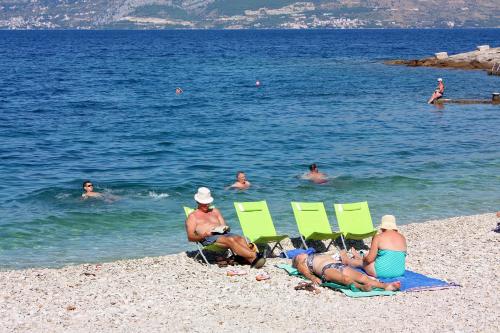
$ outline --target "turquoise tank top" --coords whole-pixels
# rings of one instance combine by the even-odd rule
[[[398,277],[404,275],[405,269],[405,261],[407,254],[405,251],[383,250],[378,250],[377,256],[375,260],[375,271],[378,278],[391,278]]]

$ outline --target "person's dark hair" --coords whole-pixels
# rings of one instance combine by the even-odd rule
[[[317,165],[314,163],[309,166],[310,171],[312,171],[317,168]]]
[[[292,266],[295,268],[297,268],[298,261],[297,257],[299,256],[295,256],[292,260]]]
[[[240,174],[244,174],[244,172],[242,171],[237,171],[236,176],[237,179],[239,175]]]
[[[83,188],[85,188],[86,184],[91,183],[93,183],[89,180],[85,180],[82,185]]]

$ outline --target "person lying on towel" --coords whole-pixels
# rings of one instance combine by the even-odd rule
[[[399,281],[388,283],[382,283],[377,280],[359,272],[352,268],[340,262],[333,259],[330,255],[318,254],[299,254],[293,260],[293,265],[300,273],[313,282],[316,286],[324,282],[332,282],[343,285],[348,286],[352,284],[357,288],[364,291],[369,291],[373,288],[380,288],[389,291],[395,291],[399,289],[401,285]]]
[[[230,249],[236,254],[242,257],[254,268],[260,268],[265,265],[266,260],[262,255],[250,249],[245,239],[241,236],[229,233],[229,228],[226,223],[219,210],[209,206],[213,201],[210,190],[205,187],[200,187],[194,197],[198,207],[188,217],[185,223],[188,240],[192,242],[199,242],[204,246],[215,244]]]
[[[360,256],[358,252],[353,247],[351,251],[354,257],[350,259],[345,250],[341,251],[340,255],[343,263],[352,267],[361,267],[368,275],[379,278],[393,278],[403,276],[405,272],[405,261],[407,254],[407,245],[405,237],[399,232],[396,223],[396,218],[392,215],[384,215],[382,219],[380,227],[381,232],[373,237],[370,249],[368,253],[365,257]]]

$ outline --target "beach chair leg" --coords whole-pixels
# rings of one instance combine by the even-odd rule
[[[345,250],[347,251],[347,249],[345,241],[343,235],[341,235],[342,244],[343,244]]]
[[[203,252],[201,249],[199,252],[201,255],[204,261],[207,265],[210,265],[207,259],[203,253]]]
[[[332,244],[334,241],[333,239],[332,239],[326,248],[325,252],[327,252],[329,248]]]
[[[274,254],[274,250],[278,245],[278,243],[277,243],[271,248],[270,252],[272,256]]]
[[[198,244],[197,243],[198,249],[198,253],[194,258],[196,259],[199,253],[201,255],[204,261],[208,266],[209,264],[209,263],[207,259],[203,253],[203,251],[200,245]]]
[[[288,258],[288,256],[286,252],[280,243],[281,242],[277,242],[273,248],[271,250],[271,254],[273,254],[275,248],[278,247],[279,247],[280,250],[282,250],[283,254],[284,252],[285,258],[289,259]]]
[[[301,234],[300,236],[301,240],[303,244],[304,245],[300,247],[305,247],[303,248],[308,249],[308,247],[303,236]]]

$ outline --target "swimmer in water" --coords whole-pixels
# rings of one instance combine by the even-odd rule
[[[85,200],[89,198],[101,199],[105,202],[107,203],[111,203],[121,199],[119,196],[114,195],[110,193],[106,193],[94,192],[94,188],[92,182],[88,180],[87,180],[83,182],[83,188],[84,192],[82,195],[82,200]]]
[[[88,180],[87,180],[83,182],[83,188],[84,192],[82,195],[82,200],[84,200],[90,198],[102,198],[102,194],[98,192],[94,192],[94,188],[92,182]]]
[[[183,90],[179,87],[177,87],[175,92],[176,92],[177,95],[179,95],[183,93]]]
[[[233,188],[242,190],[247,189],[251,186],[251,184],[246,178],[246,176],[244,172],[242,171],[238,171],[236,175],[236,182],[229,187],[229,188]]]
[[[322,184],[327,182],[328,181],[328,177],[325,173],[319,172],[317,165],[314,163],[309,166],[309,172],[303,176],[303,179],[306,179],[311,181],[317,184]]]
[[[257,88],[258,87],[261,85],[261,84],[259,80],[256,80],[255,84]]]

